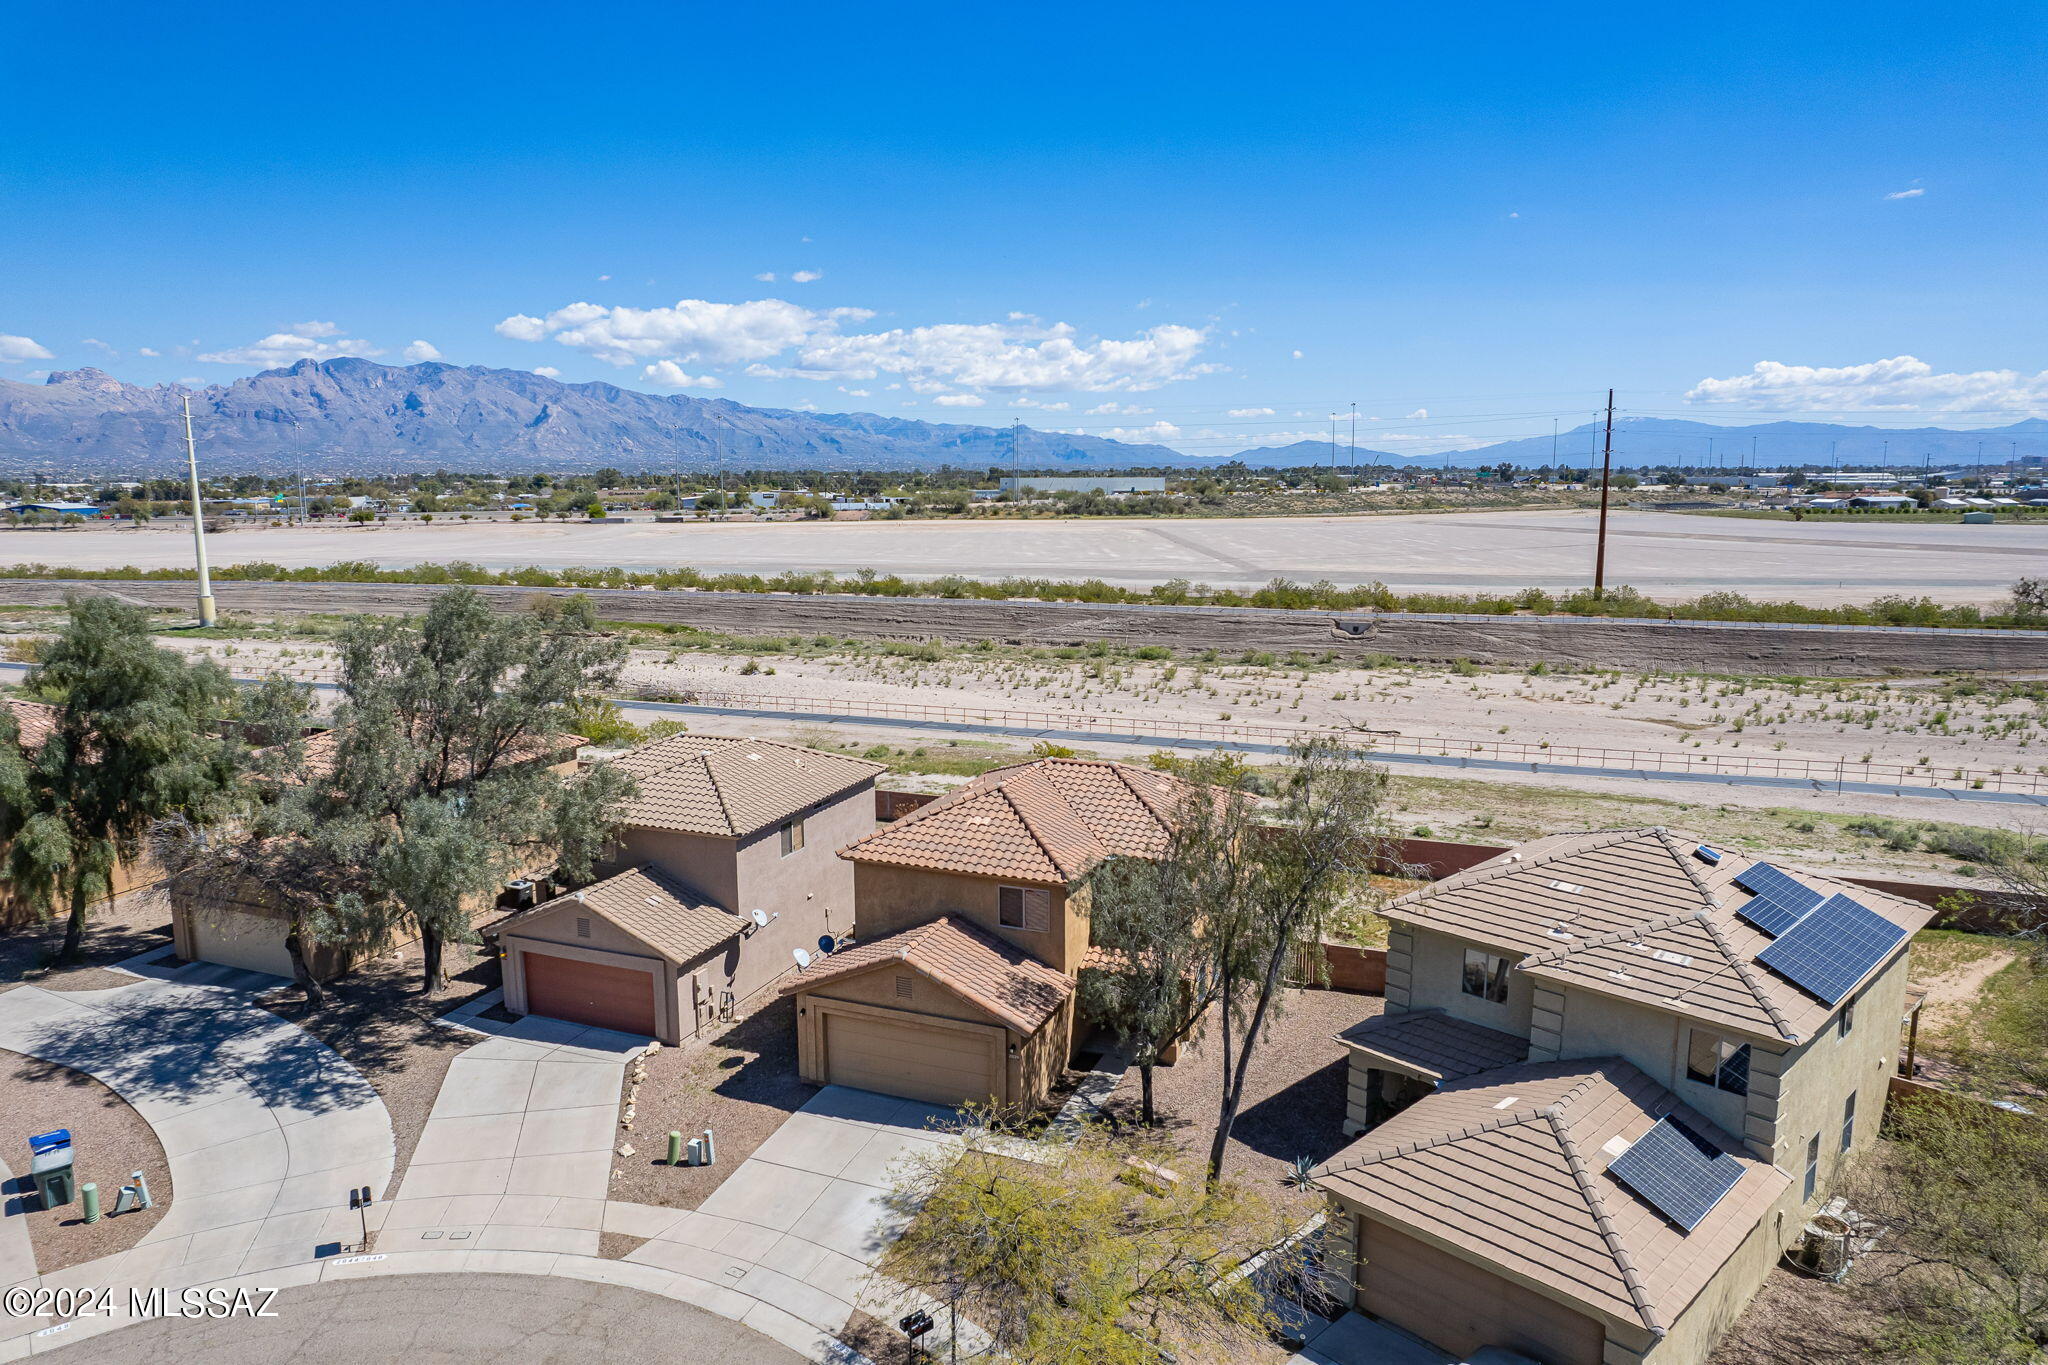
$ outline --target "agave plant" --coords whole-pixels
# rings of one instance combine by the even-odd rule
[[[1308,1156],[1298,1156],[1292,1161],[1290,1171],[1284,1178],[1284,1183],[1293,1188],[1313,1188],[1315,1184],[1313,1174],[1318,1161]]]

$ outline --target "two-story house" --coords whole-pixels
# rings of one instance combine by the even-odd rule
[[[800,1073],[806,1078],[942,1103],[984,1099],[1020,1105],[1040,1101],[1069,1059],[1074,1041],[1074,989],[1090,950],[1086,877],[1111,856],[1157,857],[1166,846],[1174,812],[1194,788],[1172,775],[1110,762],[1051,758],[993,770],[842,850],[853,871],[858,945],[813,965],[782,988],[797,998]]]
[[[597,881],[509,915],[491,928],[503,957],[506,1008],[650,1035],[672,1044],[699,1032],[853,932],[855,875],[834,853],[875,828],[875,780],[885,767],[867,760],[768,741],[681,733],[607,759],[634,775],[638,791],[623,813]]]
[[[1551,1365],[1688,1365],[1704,1359],[1822,1200],[1838,1162],[1874,1142],[1896,1060],[1911,936],[1931,918],[1929,909],[1879,892],[1772,865],[1655,828],[1539,838],[1392,904],[1385,1013],[1340,1035],[1352,1056],[1347,1128],[1362,1136],[1321,1168],[1358,1307],[1458,1354],[1498,1345]]]

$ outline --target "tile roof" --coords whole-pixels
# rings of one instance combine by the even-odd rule
[[[1712,865],[1694,855],[1700,843],[1657,827],[1550,836],[1525,843],[1489,861],[1402,897],[1384,911],[1391,920],[1499,947],[1522,958],[1517,969],[1541,980],[1556,981],[1696,1018],[1734,1031],[1793,1042],[1813,1036],[1835,1009],[1755,961],[1772,939],[1733,913],[1750,898],[1732,879],[1757,860],[1724,849]],[[1929,907],[1806,871],[1785,870],[1824,895],[1846,894],[1909,932],[1898,953],[1934,914]]]
[[[1483,1264],[1494,1266],[1606,1316],[1664,1333],[1765,1214],[1790,1177],[1745,1153],[1741,1146],[1623,1059],[1611,1057],[1518,1065],[1449,1082],[1336,1155],[1317,1174],[1318,1183],[1385,1222],[1420,1231]],[[1668,1220],[1606,1171],[1612,1159],[1668,1115],[1739,1162],[1744,1171],[1735,1186],[1690,1233]]]
[[[623,825],[709,835],[744,836],[778,823],[872,779],[887,766],[872,761],[763,740],[731,736],[680,734],[646,744],[606,760],[635,776],[639,791],[622,816]]]
[[[1426,1079],[1438,1081],[1453,1080],[1525,1061],[1530,1048],[1527,1039],[1450,1016],[1438,1008],[1373,1016],[1336,1035],[1339,1041]]]
[[[342,731],[336,727],[304,737],[302,743],[303,763],[306,776],[313,778],[327,777],[333,774]],[[566,762],[574,757],[575,750],[588,742],[582,735],[564,733],[545,740],[534,738],[521,741],[513,750],[513,763],[545,758],[553,762]]]
[[[653,866],[642,864],[499,920],[494,927],[497,933],[515,930],[520,924],[575,905],[634,936],[676,964],[683,964],[740,936],[742,920]]]
[[[842,850],[840,855],[856,862],[907,866],[1048,885],[1070,884],[1111,856],[1156,857],[1165,850],[1173,811],[1196,787],[1173,775],[1106,761],[1052,758],[994,769]]]
[[[1075,988],[1072,980],[960,917],[943,916],[928,923],[842,950],[819,962],[781,989],[788,995],[890,963],[906,963],[1024,1034],[1037,1031],[1060,1007]]]
[[[9,710],[13,715],[18,728],[20,745],[25,749],[37,749],[56,730],[61,708],[49,704],[11,698],[4,699]]]

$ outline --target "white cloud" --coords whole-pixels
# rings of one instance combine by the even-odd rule
[[[1035,409],[1050,412],[1064,412],[1071,410],[1071,404],[1065,401],[1049,402],[1042,402],[1029,398],[1020,398],[1013,403],[1016,408]]]
[[[668,359],[684,365],[743,366],[754,377],[860,382],[887,376],[925,394],[956,389],[1022,391],[1144,391],[1223,368],[1198,360],[1209,333],[1175,323],[1156,326],[1127,339],[1080,339],[1072,326],[1029,319],[1001,323],[947,324],[861,334],[844,330],[876,315],[861,307],[814,310],[772,298],[732,304],[687,298],[669,307],[642,309],[575,303],[540,317],[517,313],[496,324],[498,334],[521,341],[551,339],[618,366]]]
[[[1124,415],[1150,415],[1155,409],[1134,405],[1124,404],[1114,401],[1108,401],[1086,410],[1087,415],[1119,414]]]
[[[1429,414],[1427,408],[1418,408],[1418,409],[1406,415],[1405,420],[1423,420],[1428,418]]]
[[[1226,414],[1232,418],[1247,418],[1266,417],[1275,415],[1275,410],[1268,407],[1232,409]]]
[[[28,337],[0,333],[0,363],[19,363],[24,361],[54,359],[53,353]]]
[[[424,340],[414,340],[403,349],[403,356],[407,361],[418,362],[438,361],[442,358],[442,354],[437,347]]]
[[[1115,427],[1091,432],[1077,431],[1073,434],[1088,434],[1121,441],[1143,443],[1162,443],[1180,439],[1183,429],[1163,419],[1144,427],[1134,428]]]
[[[823,272],[811,270],[798,270],[789,275],[792,281],[798,283],[811,283],[823,278]]]
[[[1883,197],[1889,201],[1901,200],[1922,197],[1925,193],[1924,188],[1915,187],[1888,193]]]
[[[550,366],[539,366],[534,368],[532,372],[543,377],[552,378],[558,378],[562,372],[558,369]]]
[[[303,359],[323,360],[343,356],[374,357],[385,353],[366,340],[341,337],[341,328],[334,323],[313,321],[294,324],[286,331],[268,335],[249,345],[200,354],[196,359],[208,363],[278,367]]]
[[[601,274],[598,278],[598,282],[607,282],[612,279],[612,275],[608,274]]]
[[[704,388],[711,389],[723,387],[723,381],[714,375],[691,376],[672,360],[661,360],[643,367],[643,378],[662,387],[673,388]]]
[[[94,348],[109,354],[115,354],[115,348],[109,344],[97,338],[86,338],[80,343],[84,346]]]
[[[986,405],[986,401],[983,397],[973,394],[947,393],[936,396],[933,400],[935,405],[949,407],[981,407]]]
[[[758,282],[771,283],[777,279],[777,272],[769,271],[756,274],[753,278]]]
[[[1931,365],[1912,356],[1899,356],[1842,368],[1801,366],[1769,361],[1759,362],[1746,375],[1704,379],[1685,395],[1692,402],[1742,405],[1763,410],[1839,412],[1878,411],[2021,411],[2048,414],[2048,370],[2031,376],[2015,370],[1989,370],[1963,373],[1935,371]]]
[[[1292,351],[1292,358],[1298,360],[1303,359],[1304,355],[1303,351],[1297,349]]]
[[[138,354],[144,357],[154,358],[159,357],[161,353],[157,349],[145,346],[138,349]]]
[[[855,397],[867,397],[871,396],[871,391],[866,389],[854,388],[848,388],[843,385],[838,386],[839,391]]]

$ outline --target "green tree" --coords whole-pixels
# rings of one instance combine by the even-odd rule
[[[493,895],[510,875],[552,862],[566,881],[586,880],[633,786],[627,773],[605,764],[566,782],[546,765],[562,745],[571,708],[615,683],[626,654],[625,644],[601,636],[588,598],[543,598],[527,613],[497,617],[475,589],[455,588],[437,595],[423,619],[358,619],[341,637],[341,702],[336,711],[332,772],[307,788],[318,815],[306,827],[344,878],[329,888],[334,912],[351,938],[373,938],[392,923],[408,922],[418,930],[427,993],[441,988],[444,944],[473,941],[470,912]]]
[[[114,869],[137,858],[155,821],[180,816],[202,820],[233,790],[235,763],[232,745],[218,734],[218,724],[230,708],[234,686],[213,662],[193,662],[154,643],[144,611],[105,597],[73,598],[66,628],[49,644],[27,679],[28,689],[61,701],[55,731],[33,752],[22,756],[11,742],[7,776],[0,776],[9,813],[0,819],[0,834],[7,835],[5,870],[14,890],[39,914],[69,916],[59,962],[78,962],[89,906],[111,894]]]
[[[890,1202],[917,1215],[884,1253],[878,1270],[897,1283],[946,1303],[993,1338],[991,1355],[1029,1365],[1157,1365],[1163,1360],[1226,1362],[1246,1359],[1266,1347],[1279,1318],[1267,1289],[1301,1280],[1316,1248],[1313,1237],[1290,1238],[1296,1219],[1273,1196],[1232,1181],[1178,1181],[1162,1173],[1180,1154],[1163,1135],[1134,1130],[1114,1135],[1093,1127],[1047,1137],[1001,1121],[976,1121],[962,1131],[960,1144],[918,1144],[928,1151],[904,1160]],[[1035,1148],[1037,1159],[1016,1159]]]
[[[1204,930],[1219,991],[1223,1091],[1207,1166],[1210,1182],[1218,1180],[1251,1067],[1268,1021],[1281,1009],[1284,984],[1301,961],[1319,961],[1318,946],[1327,929],[1375,898],[1368,878],[1372,871],[1391,862],[1396,846],[1383,813],[1388,775],[1333,739],[1314,738],[1295,742],[1271,804],[1261,811],[1245,803],[1231,804],[1214,837],[1217,847],[1239,850],[1229,865],[1219,871]]]

